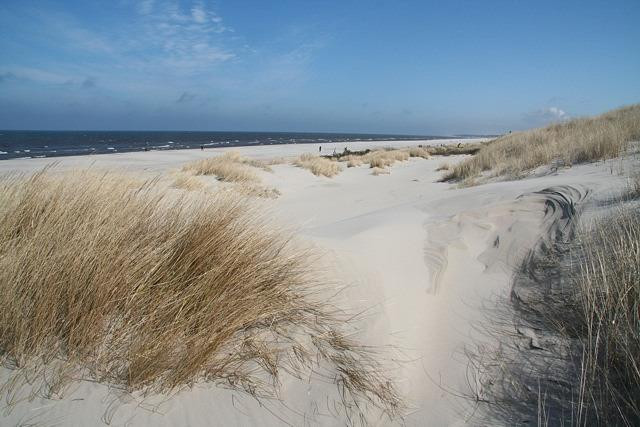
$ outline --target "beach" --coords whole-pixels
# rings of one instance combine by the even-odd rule
[[[346,168],[334,178],[313,175],[309,171],[284,162],[258,172],[262,184],[278,190],[278,198],[258,200],[271,216],[322,253],[315,266],[342,290],[333,302],[357,317],[358,339],[383,350],[401,395],[406,397],[407,409],[401,420],[388,420],[372,409],[363,415],[371,426],[402,422],[407,425],[464,425],[474,413],[474,402],[468,398],[475,385],[466,351],[479,345],[496,346],[495,339],[481,328],[492,306],[504,303],[511,291],[511,278],[530,249],[568,220],[558,211],[548,212],[556,192],[575,203],[620,190],[626,178],[611,172],[616,160],[579,165],[519,181],[496,182],[460,189],[455,184],[438,182],[443,173],[437,170],[444,161],[454,164],[469,156],[432,156],[428,159],[413,157],[389,167],[390,174],[373,176],[367,166]],[[78,381],[63,398],[19,401],[3,414],[3,423],[54,422],[63,425],[96,425],[104,421],[112,425],[338,425],[349,422],[331,408],[337,394],[330,381],[312,377],[301,379],[284,376],[278,400],[261,401],[239,391],[227,390],[201,382],[170,396],[139,396],[127,394],[97,383]],[[293,158],[308,152],[316,155],[316,145],[277,145],[222,149],[163,151],[57,158],[51,172],[87,168],[167,179],[186,163],[235,151],[250,159]],[[0,162],[0,173],[31,174],[51,163],[51,159],[14,159]],[[348,150],[417,146],[418,141],[348,143]],[[322,153],[340,152],[346,147],[344,143],[322,145]],[[479,141],[427,141],[431,145],[467,143]],[[199,177],[210,186],[220,185],[213,177]],[[555,187],[554,194],[542,192]]]

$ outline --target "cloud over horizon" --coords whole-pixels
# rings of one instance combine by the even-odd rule
[[[535,126],[539,126],[549,124],[549,123],[562,121],[570,119],[570,116],[562,109],[556,106],[552,106],[545,108],[541,109],[530,112],[524,114],[524,119],[526,123]]]

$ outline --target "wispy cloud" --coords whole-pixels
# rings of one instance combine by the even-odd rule
[[[261,79],[262,81],[267,80],[273,83],[285,82],[288,85],[297,81],[304,80],[307,76],[314,53],[321,45],[318,43],[304,43],[282,53],[275,54],[269,57],[264,64]]]
[[[10,66],[12,67],[7,67],[1,72],[2,76],[6,79],[26,81],[51,85],[63,85],[74,79],[71,76],[64,74],[34,67]]]
[[[138,6],[138,10],[140,14],[146,15],[150,14],[153,10],[154,5],[155,1],[153,0],[144,0],[140,2]]]
[[[47,91],[62,102],[84,106],[91,102],[92,110],[101,104],[119,112],[120,105],[130,103],[134,108],[147,112],[164,108],[168,111],[196,111],[205,104],[208,110],[251,111],[274,97],[294,96],[313,75],[313,61],[317,50],[323,47],[322,38],[315,29],[295,32],[283,27],[262,42],[252,42],[235,32],[209,1],[193,0],[125,0],[118,3],[118,17],[107,16],[102,20],[96,20],[87,14],[43,8],[36,9],[25,6],[14,7],[9,15],[0,16],[0,23],[25,22],[22,28],[17,28],[16,46],[30,49],[31,59],[23,62],[8,57],[0,60],[0,84],[6,88],[10,83],[18,94],[26,99]]]
[[[238,56],[230,46],[229,39],[225,34],[233,31],[216,12],[199,0],[184,6],[175,1],[143,0],[132,7],[130,20],[115,23],[108,27],[90,27],[84,22],[80,21],[73,15],[52,10],[34,10],[29,13],[30,36],[51,45],[54,50],[60,50],[76,54],[92,55],[102,62],[109,57],[109,65],[122,70],[129,68],[139,71],[144,69],[147,73],[151,70],[173,69],[180,73],[189,73],[196,72],[229,60]]]
[[[4,73],[0,73],[0,83],[4,83],[3,82],[15,79],[16,77],[13,73],[9,72],[2,72]]]
[[[196,71],[208,66],[234,58],[236,54],[224,46],[221,34],[233,30],[224,24],[223,19],[213,11],[209,9],[201,2],[196,2],[188,9],[184,10],[176,3],[147,4],[141,14],[142,24],[144,28],[144,35],[131,43],[147,48],[153,48],[162,53],[160,57],[156,57],[162,65],[178,68],[184,71]]]
[[[29,20],[27,24],[27,30],[36,36],[43,38],[48,42],[64,50],[74,50],[87,51],[99,54],[113,54],[117,49],[118,44],[110,35],[101,33],[93,29],[88,28],[80,23],[72,15],[53,10],[36,9],[29,11]]]
[[[536,125],[547,124],[547,123],[561,121],[569,119],[570,117],[567,112],[560,108],[555,106],[549,107],[533,111],[525,114],[524,118],[526,122],[532,125]]]
[[[561,109],[557,107],[549,107],[546,111],[547,114],[555,118],[560,120],[564,119],[568,117],[567,113]]]

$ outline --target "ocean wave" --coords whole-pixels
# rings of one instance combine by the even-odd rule
[[[8,152],[0,151],[0,155],[4,155],[8,154]]]

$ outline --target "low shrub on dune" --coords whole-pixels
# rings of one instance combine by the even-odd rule
[[[257,396],[276,396],[279,371],[307,377],[318,363],[330,366],[333,378],[356,409],[366,401],[384,408],[392,416],[402,406],[394,387],[382,373],[370,350],[346,336],[347,325],[335,310],[320,302],[325,292],[310,264],[313,254],[296,246],[291,236],[266,220],[260,209],[233,193],[218,195],[189,192],[169,195],[153,181],[138,183],[119,176],[84,173],[53,175],[43,172],[29,178],[11,178],[0,181],[0,352],[3,363],[32,381],[39,376],[51,392],[63,393],[67,384],[82,377],[132,391],[169,393],[204,379],[239,389]]]

